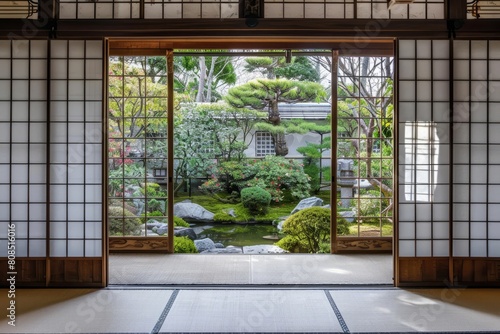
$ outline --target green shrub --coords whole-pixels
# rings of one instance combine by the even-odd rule
[[[350,229],[349,228],[350,224],[345,218],[341,217],[337,217],[337,235],[347,235],[350,233]]]
[[[174,226],[183,227],[190,227],[189,223],[188,223],[183,219],[180,217],[174,216]]]
[[[141,229],[141,220],[131,212],[121,207],[113,206],[108,209],[108,217],[109,232],[111,236],[119,236],[136,235],[140,235]]]
[[[189,237],[175,237],[174,235],[174,253],[198,253],[198,252],[194,243]]]
[[[306,253],[307,251],[307,245],[305,245],[295,236],[289,235],[287,235],[281,239],[277,242],[274,244],[281,248],[292,253]]]
[[[283,233],[296,237],[305,248],[307,252],[316,253],[320,250],[320,244],[329,241],[330,237],[330,209],[319,207],[310,207],[302,210],[298,212],[286,219],[283,225]]]
[[[270,204],[271,198],[271,194],[267,191],[259,187],[250,187],[248,188],[244,188],[241,192],[241,199],[244,206],[248,209],[251,214],[266,214]]]

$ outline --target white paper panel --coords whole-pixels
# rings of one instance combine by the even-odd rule
[[[29,79],[30,77],[29,69],[30,69],[29,63],[29,59],[13,59],[11,64],[12,68],[12,78],[15,79]]]
[[[405,239],[415,239],[415,223],[400,222],[399,225],[399,236],[400,240]]]
[[[46,255],[46,241],[44,240],[29,240],[29,257],[45,257]]]
[[[17,239],[16,240],[16,257],[18,258],[23,257],[27,257],[28,255],[28,244],[27,240]]]
[[[419,257],[427,257],[432,256],[432,242],[429,240],[417,240],[416,243],[416,256]]]
[[[26,40],[13,40],[12,43],[12,57],[15,58],[29,58],[30,41]]]
[[[84,222],[79,222],[73,221],[68,223],[68,238],[71,239],[83,239],[84,237]]]
[[[470,249],[470,256],[473,257],[486,257],[487,255],[487,241],[485,240],[471,240]]]
[[[399,243],[399,256],[402,257],[415,257],[415,241],[409,240],[400,240]]]
[[[7,80],[0,80],[0,100],[10,100],[11,94],[11,82]]]
[[[10,221],[10,206],[7,202],[7,204],[3,203],[0,203],[0,221],[4,221],[6,222]]]
[[[31,53],[31,57],[34,58],[46,58],[47,56],[47,41],[41,40],[32,40],[31,42],[30,40],[31,47],[30,51]]]
[[[484,222],[471,222],[471,230],[470,235],[471,239],[486,239],[487,237],[487,224]]]
[[[433,225],[433,238],[438,239],[448,239],[449,237],[449,223],[447,222],[434,222]],[[445,245],[448,245],[447,241]]]
[[[15,224],[16,238],[27,238],[28,236],[28,223],[26,222],[16,222]]]
[[[72,203],[68,204],[68,220],[71,221],[79,221],[83,219],[84,217],[84,205],[82,204],[70,204]],[[81,237],[83,238],[83,227]]]
[[[432,224],[429,222],[424,222],[418,221],[416,224],[416,239],[431,239],[432,235]]]
[[[85,194],[85,189],[84,185],[78,185],[70,184],[72,185],[68,185],[68,202],[73,203],[71,202],[83,203],[85,200],[84,196]],[[81,218],[82,217],[78,217],[74,220],[80,220]]]
[[[58,202],[62,203],[66,201],[66,190],[67,186],[65,185],[54,185],[54,184],[50,186],[50,192],[51,200],[54,204]]]
[[[467,240],[455,240],[457,239],[453,240],[453,256],[458,257],[469,257],[469,241]]]
[[[102,199],[102,193],[101,186],[99,185],[86,185],[85,198],[86,202],[100,202]]]
[[[27,202],[28,198],[28,189],[27,185],[17,185],[13,184],[11,187],[11,200],[14,202]]]
[[[28,181],[28,165],[11,165],[11,181],[13,184],[18,183],[27,183]]]
[[[102,241],[100,240],[85,240],[85,256],[88,257],[101,257],[102,255]]]
[[[50,243],[50,256],[55,257],[66,257],[66,240],[51,240]]]
[[[70,80],[72,81],[68,81],[68,99],[71,100],[83,100],[85,95],[84,86],[85,88],[85,82],[82,80]]]
[[[477,203],[486,202],[487,187],[483,185],[472,185],[470,186],[471,192],[471,199],[475,202]]]
[[[100,239],[102,236],[102,227],[100,222],[96,222],[88,221],[85,224],[85,236],[88,240],[89,238],[93,239],[95,238]]]
[[[488,256],[491,257],[500,257],[500,240],[489,240],[488,243]]]
[[[68,240],[68,256],[71,257],[80,257],[84,256],[84,241],[82,240]]]
[[[11,52],[10,54],[11,48],[11,41],[7,40],[4,40],[0,41],[0,58],[10,58],[11,56]]]
[[[438,257],[442,257],[449,256],[449,241],[447,240],[434,240],[432,241],[433,249],[433,256]]]
[[[11,213],[12,221],[20,221],[22,222],[27,221],[27,212],[28,212],[26,204],[11,204]]]
[[[45,203],[41,203],[39,204],[30,204],[29,207],[30,212],[29,213],[30,217],[30,221],[44,221],[46,218],[46,205]],[[31,191],[31,186],[30,189]]]
[[[27,100],[31,97],[28,95],[29,91],[29,81],[27,80],[13,80],[12,83],[12,99],[15,100]]]
[[[488,223],[488,237],[491,239],[500,239],[500,222],[492,222]]]
[[[46,237],[46,225],[45,220],[41,221],[32,221],[29,223],[29,227],[30,237],[33,238],[42,238],[42,239]]]
[[[60,221],[64,222],[68,219],[66,219],[67,215],[66,210],[66,205],[64,204],[51,204],[50,213],[50,218],[52,222]],[[52,227],[51,229],[51,234],[52,232]]]

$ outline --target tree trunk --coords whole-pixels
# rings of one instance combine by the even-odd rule
[[[206,80],[206,68],[205,57],[200,55],[199,60],[199,64],[200,68],[199,77],[198,90],[196,98],[196,102],[205,102],[204,99],[204,92]]]
[[[286,156],[288,153],[288,148],[286,142],[284,133],[276,133],[272,135],[274,141],[275,151],[276,156]],[[274,99],[270,100],[269,104],[269,114],[268,119],[270,123],[274,126],[279,126],[281,122],[280,114],[278,108],[278,101],[276,97]]]
[[[214,56],[215,57],[211,57],[211,64],[208,76],[206,81],[207,91],[205,102],[211,102],[212,92],[212,82],[214,77],[215,65],[216,61],[218,57]]]

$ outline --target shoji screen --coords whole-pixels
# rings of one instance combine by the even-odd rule
[[[240,0],[104,0],[96,1],[68,0],[59,0],[59,14],[61,19],[121,19],[125,18],[166,19],[227,19],[238,18],[239,12]],[[413,3],[408,5],[397,5],[389,11],[387,7],[387,0],[264,0],[264,18],[288,18],[303,19],[316,18],[327,19],[331,18],[338,19],[444,19],[444,0],[417,0]]]
[[[92,283],[100,280],[101,271],[98,267],[101,262],[103,240],[102,215],[102,112],[103,68],[103,46],[101,41],[77,41],[55,40],[50,42],[51,61],[50,86],[51,109],[50,120],[50,249],[52,281],[68,282],[68,274],[72,280],[79,280]],[[88,258],[94,258],[94,261],[83,261]],[[75,258],[70,261],[64,258]]]
[[[453,147],[454,157],[454,183],[453,194],[454,200],[453,241],[454,271],[458,281],[466,283],[493,282],[500,280],[500,262],[491,259],[500,257],[500,41],[455,41],[453,58],[454,72],[454,143]]]
[[[449,61],[449,42],[438,40],[400,40],[398,44],[399,57],[398,61],[399,81],[398,91],[399,97],[398,111],[399,153],[399,188],[398,263],[396,267],[398,271],[399,283],[424,282],[441,282],[448,277],[450,203],[450,154]]]
[[[7,241],[8,225],[14,225],[16,266],[14,271],[18,272],[17,280],[22,280],[27,282],[44,280],[46,249],[46,152],[47,92],[46,88],[47,70],[47,41],[0,41],[0,227],[0,256],[2,260],[2,269],[7,255]],[[22,261],[28,257],[32,261]],[[2,270],[1,277],[7,272]]]
[[[6,283],[7,261],[8,225],[14,225],[17,286],[33,286],[83,284],[99,286],[103,284],[104,265],[103,261],[102,176],[102,114],[103,50],[102,41],[0,41],[0,252],[1,280]]]

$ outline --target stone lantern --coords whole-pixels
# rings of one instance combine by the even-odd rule
[[[353,197],[353,188],[356,181],[354,177],[354,163],[352,159],[338,159],[337,164],[337,184],[340,188],[341,206],[344,207],[349,207],[351,198]]]

